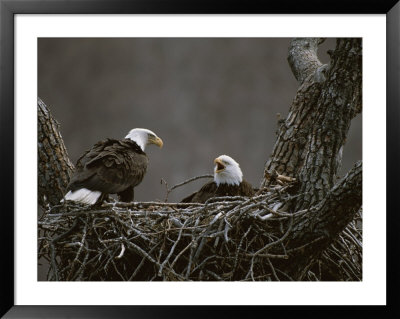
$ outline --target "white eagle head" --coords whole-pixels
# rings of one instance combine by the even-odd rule
[[[235,185],[239,185],[242,181],[243,175],[239,165],[235,160],[230,157],[226,155],[221,155],[214,160],[215,165],[214,170],[214,180],[218,187],[221,184]]]
[[[143,151],[144,151],[146,146],[150,144],[154,144],[160,147],[160,149],[163,145],[163,142],[155,133],[150,130],[142,128],[136,128],[131,130],[125,138],[128,138],[137,143],[142,150]]]

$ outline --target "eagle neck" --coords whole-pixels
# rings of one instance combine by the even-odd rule
[[[234,171],[229,170],[231,171],[225,171],[218,173],[214,172],[214,180],[217,186],[222,185],[234,185],[239,186],[242,181],[242,175],[240,170]]]
[[[214,182],[216,183],[217,187],[225,185],[230,186],[239,186],[242,181],[242,180],[237,178],[231,177],[227,177],[225,176],[221,178],[220,176],[216,176]]]
[[[145,147],[147,142],[147,139],[146,141],[143,139],[141,135],[137,135],[128,137],[125,138],[136,144],[141,150],[143,152],[145,151]]]
[[[143,148],[135,141],[129,138],[124,139],[129,143],[130,148],[131,148],[136,152],[145,154],[143,153],[145,153]]]

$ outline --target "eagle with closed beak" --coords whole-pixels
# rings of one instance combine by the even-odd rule
[[[135,128],[128,133],[125,138],[121,140],[115,139],[106,139],[98,142],[81,156],[76,163],[76,169],[67,188],[67,192],[64,197],[65,200],[80,202],[84,204],[92,205],[102,201],[107,194],[117,194],[120,201],[127,202],[133,201],[134,197],[134,187],[140,184],[147,170],[148,162],[148,157],[144,151],[146,146],[150,144],[155,144],[161,148],[164,142],[153,132],[147,129],[139,128]]]

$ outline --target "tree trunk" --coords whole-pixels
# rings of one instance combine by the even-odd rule
[[[268,186],[270,182],[270,176],[275,170],[280,174],[296,177],[299,182],[299,196],[293,207],[294,211],[306,208],[322,200],[335,183],[342,159],[343,148],[351,121],[355,115],[361,112],[362,90],[362,58],[361,39],[338,39],[336,49],[331,55],[332,59],[330,65],[322,65],[317,57],[317,44],[323,42],[318,39],[293,39],[290,47],[288,59],[295,77],[301,83],[286,120],[279,127],[277,142],[274,147],[272,155],[265,166],[265,176],[262,186]]]
[[[271,157],[266,163],[259,195],[249,199],[236,197],[216,199],[205,204],[151,203],[107,203],[99,207],[64,206],[53,209],[62,197],[73,168],[68,158],[57,124],[39,98],[39,204],[51,207],[38,225],[42,240],[39,244],[39,256],[51,260],[52,272],[48,272],[51,280],[360,280],[362,258],[361,231],[354,217],[361,213],[362,193],[362,165],[360,161],[339,181],[337,175],[341,162],[343,148],[352,117],[361,112],[362,58],[361,39],[338,39],[329,65],[324,65],[317,59],[317,49],[322,39],[299,38],[292,41],[289,50],[289,63],[300,86],[286,119],[280,124],[277,140]],[[319,276],[312,268],[319,264]]]
[[[54,119],[45,103],[38,97],[38,204],[45,210],[48,205],[57,205],[63,197],[65,189],[71,177],[74,167],[69,158],[61,135],[59,131],[59,123]]]

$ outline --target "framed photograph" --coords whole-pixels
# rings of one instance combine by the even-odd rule
[[[390,211],[394,211],[393,184],[396,177],[399,87],[399,5],[396,1],[342,6],[289,3],[265,8],[255,4],[225,6],[194,3],[190,6],[178,2],[72,1],[29,2],[1,1],[1,96],[2,190],[4,252],[1,314],[6,317],[133,317],[186,316],[194,311],[200,316],[253,311],[262,307],[212,308],[204,306],[335,306],[340,313],[364,312],[372,304],[382,318],[399,312],[394,300],[394,242],[398,241]],[[307,307],[271,307],[264,311],[287,312],[307,315]]]

